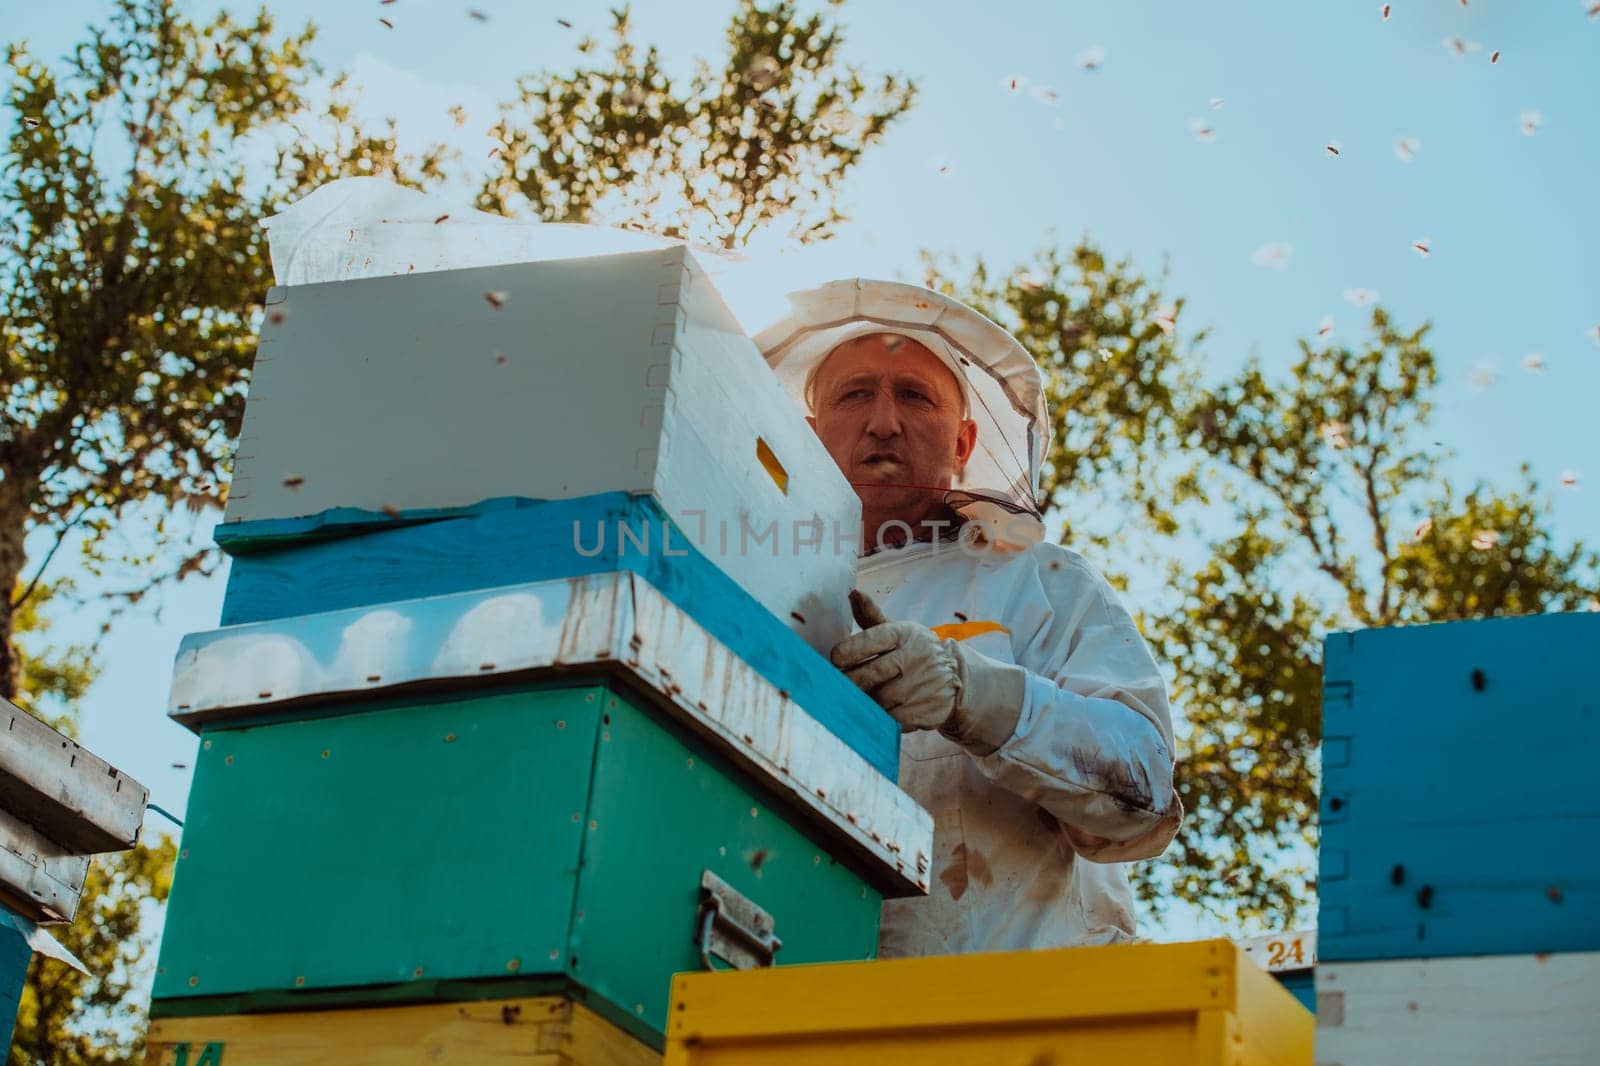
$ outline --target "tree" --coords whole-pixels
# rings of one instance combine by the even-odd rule
[[[17,609],[13,617],[14,641],[19,653],[21,687],[16,702],[55,728],[75,737],[75,730],[70,709],[85,695],[97,675],[87,648],[79,646],[60,648],[46,642],[51,626],[45,610],[57,595],[70,590],[70,581],[62,580],[36,587],[32,596]],[[58,713],[48,713],[53,707]]]
[[[1044,495],[1068,542],[1089,553],[1121,587],[1143,578],[1141,626],[1167,668],[1180,727],[1178,785],[1188,811],[1185,827],[1163,860],[1135,868],[1139,896],[1158,911],[1180,899],[1238,926],[1286,926],[1313,919],[1322,639],[1332,630],[1595,606],[1600,559],[1581,545],[1560,546],[1543,520],[1539,488],[1527,474],[1512,492],[1480,484],[1463,493],[1437,475],[1448,454],[1424,443],[1437,376],[1425,326],[1402,332],[1382,308],[1373,309],[1370,338],[1356,347],[1305,342],[1283,380],[1270,378],[1256,359],[1228,380],[1205,382],[1195,355],[1205,335],[1177,330],[1183,304],[1126,260],[1113,263],[1089,240],[1068,249],[1051,248],[1001,274],[981,262],[960,272],[929,256],[927,283],[972,303],[1013,332],[1044,368],[1056,435],[1044,477]]]
[[[1177,532],[1161,489],[1161,464],[1172,455],[1180,436],[1180,406],[1196,382],[1191,352],[1206,338],[1203,331],[1180,336],[1176,325],[1185,303],[1181,298],[1168,301],[1162,290],[1164,278],[1147,279],[1130,260],[1113,261],[1087,236],[1069,249],[1049,243],[1031,261],[998,276],[980,258],[967,268],[947,258],[924,253],[925,284],[969,303],[1004,327],[1030,351],[1045,373],[1047,399],[1055,421],[1054,436],[1041,476],[1041,502],[1064,526],[1063,540],[1107,550],[1137,547],[1128,518],[1142,519],[1145,532]]]
[[[14,615],[36,592],[56,552],[75,536],[90,572],[114,560],[141,564],[140,582],[127,596],[139,597],[166,542],[158,525],[148,549],[118,557],[106,537],[113,524],[147,501],[203,508],[221,506],[231,446],[240,421],[259,308],[271,278],[259,220],[291,196],[334,176],[392,167],[436,174],[438,157],[400,160],[384,137],[341,127],[329,146],[298,136],[319,71],[307,55],[312,30],[280,37],[267,13],[239,24],[225,13],[199,24],[182,17],[174,0],[118,0],[108,20],[55,69],[33,58],[21,44],[9,47],[11,132],[0,165],[0,589],[19,591],[0,600],[0,695],[15,695],[20,672],[12,639]],[[215,554],[204,548],[175,561],[169,573],[179,578],[213,567]],[[26,575],[25,545],[35,532],[52,544]],[[349,113],[335,83],[333,117]]]
[[[627,224],[728,249],[741,248],[761,227],[782,220],[794,241],[825,239],[844,217],[836,205],[842,180],[861,157],[911,105],[915,87],[893,74],[872,78],[841,60],[842,32],[821,14],[801,16],[794,0],[741,0],[727,30],[728,55],[720,71],[702,59],[686,85],[676,84],[664,71],[654,46],[641,50],[631,41],[628,9],[614,11],[614,42],[609,54],[570,73],[543,72],[520,80],[518,98],[506,105],[492,135],[498,143],[494,170],[479,196],[481,208],[511,214],[524,200],[543,221]],[[586,56],[597,48],[587,40],[579,47]]]
[[[1212,540],[1210,562],[1195,571],[1173,563],[1167,573],[1180,598],[1177,608],[1152,619],[1152,638],[1175,672],[1174,691],[1189,724],[1181,788],[1192,815],[1174,856],[1181,896],[1239,920],[1284,924],[1313,918],[1322,638],[1333,630],[1583,609],[1600,589],[1600,556],[1578,544],[1560,546],[1544,522],[1545,500],[1524,466],[1521,486],[1506,491],[1481,482],[1463,494],[1437,475],[1449,452],[1424,442],[1438,376],[1425,325],[1402,331],[1382,307],[1373,309],[1368,337],[1356,347],[1304,341],[1284,380],[1269,380],[1255,359],[1229,381],[1196,391],[1184,417],[1188,445],[1203,457],[1184,479],[1182,495],[1232,512],[1234,531]]]
[[[143,1061],[144,1002],[148,995],[150,939],[145,924],[168,897],[177,847],[169,836],[128,851],[94,858],[74,922],[49,931],[88,968],[88,975],[37,954],[30,964],[8,1062],[9,1066],[125,1066]]]

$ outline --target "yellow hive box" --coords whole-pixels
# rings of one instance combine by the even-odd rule
[[[529,1066],[659,1066],[661,1055],[586,1008],[558,995],[500,1000],[294,1012],[158,1019],[150,1025],[145,1066],[472,1066],[503,1062]]]
[[[902,1063],[920,1066],[1063,1066],[1096,1063],[1141,1066],[1311,1066],[1315,1018],[1230,941],[1216,940],[1177,944],[1145,944],[678,975],[673,982],[665,1066],[895,1066]]]

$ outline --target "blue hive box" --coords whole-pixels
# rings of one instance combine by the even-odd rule
[[[1600,794],[1595,785],[1595,763],[1600,751],[1600,699],[1595,686],[1600,660],[1600,613],[1568,613],[1361,631],[1331,635],[1326,642],[1319,947],[1322,961],[1600,950]]]

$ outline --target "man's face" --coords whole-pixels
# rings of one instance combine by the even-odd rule
[[[831,456],[869,508],[917,512],[929,505],[928,491],[862,488],[879,482],[947,489],[970,456],[976,441],[976,423],[962,418],[962,391],[949,368],[921,344],[895,335],[875,334],[846,341],[827,356],[814,381],[815,414],[808,419]],[[920,520],[920,513],[897,515],[909,522]]]

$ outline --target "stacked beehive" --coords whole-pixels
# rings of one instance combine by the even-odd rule
[[[1238,946],[1224,939],[1174,944],[1131,944],[897,960],[752,972],[679,975],[675,980],[665,1066],[880,1066],[885,1063],[951,1066],[978,1064],[1134,1063],[1167,1066],[1310,1066],[1313,1016]]]
[[[1600,749],[1600,704],[1594,682],[1600,638],[1600,614],[1557,614],[1338,634],[1326,641],[1317,1061],[1325,1064],[1506,1063],[1593,1063],[1600,1054],[1600,1018],[1593,1006],[1600,970],[1600,805],[1594,782],[1594,760]]]
[[[691,968],[866,959],[874,953],[881,898],[925,891],[932,820],[895,786],[899,728],[818,654],[846,632],[855,554],[857,500],[687,252],[674,250],[301,286],[271,293],[220,543],[233,558],[221,629],[188,637],[179,655],[169,711],[198,734],[200,751],[153,995],[154,1062],[464,1062],[539,1052],[553,1061],[650,1061],[663,1041],[670,975]]]
[[[137,843],[149,793],[139,783],[4,698],[0,698],[0,863],[0,1038],[0,1047],[8,1047],[30,961],[36,951],[77,964],[40,926],[70,922],[75,915],[93,854],[125,850]]]

